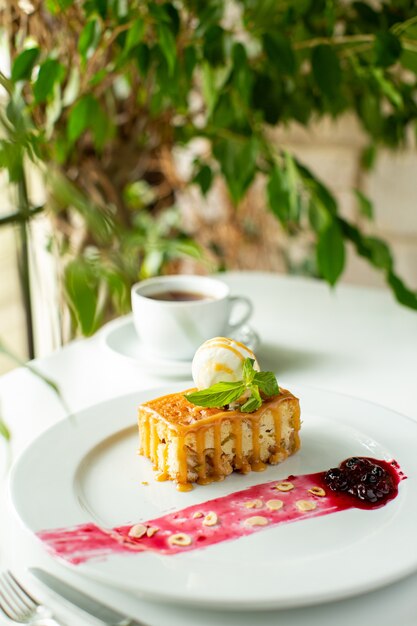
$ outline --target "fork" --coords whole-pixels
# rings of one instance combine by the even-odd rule
[[[16,623],[25,624],[32,626],[63,626],[54,619],[51,610],[38,602],[27,592],[10,571],[6,571],[0,574],[0,611],[8,618]]]

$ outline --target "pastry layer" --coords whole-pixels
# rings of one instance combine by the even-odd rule
[[[151,459],[160,480],[174,480],[181,490],[189,489],[191,483],[205,484],[224,478],[235,470],[246,473],[252,470],[260,471],[265,468],[265,464],[278,464],[299,449],[300,412],[299,401],[288,391],[282,389],[279,394],[265,401],[260,409],[248,414],[235,410],[223,410],[199,407],[189,402],[184,396],[186,391],[157,398],[139,406],[139,453]]]

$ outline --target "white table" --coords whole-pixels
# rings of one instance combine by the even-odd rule
[[[305,383],[373,401],[417,419],[417,313],[396,304],[388,292],[342,285],[332,292],[326,285],[316,281],[261,273],[226,273],[222,278],[232,286],[232,293],[250,296],[256,305],[252,325],[261,334],[262,346],[258,354],[264,369],[272,367],[279,373],[278,380],[286,385]],[[11,567],[38,595],[56,609],[57,616],[70,626],[94,623],[73,610],[59,604],[24,571],[28,565],[42,565],[95,596],[123,609],[151,626],[214,626],[220,624],[235,626],[271,626],[279,623],[288,626],[350,626],[354,624],[415,626],[417,617],[417,573],[384,589],[363,596],[326,605],[293,610],[254,613],[216,612],[154,604],[111,589],[103,591],[103,587],[58,566],[18,524],[10,512],[4,497],[6,478],[4,446],[0,442],[0,565]],[[115,396],[159,385],[164,381],[106,352],[99,332],[94,338],[74,342],[50,356],[37,362],[37,367],[59,384],[72,412]],[[65,411],[52,391],[25,369],[18,369],[0,378],[0,395],[3,415],[14,433],[11,453],[13,458],[40,433],[65,415]]]

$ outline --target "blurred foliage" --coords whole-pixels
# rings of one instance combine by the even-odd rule
[[[266,177],[266,204],[289,236],[309,230],[315,241],[315,273],[334,285],[344,270],[346,242],[382,273],[399,301],[417,310],[417,297],[396,274],[391,253],[383,240],[366,235],[373,212],[372,202],[356,189],[362,228],[341,217],[336,199],[325,185],[297,159],[270,139],[269,127],[294,122],[306,125],[324,116],[336,118],[349,111],[357,117],[370,142],[363,154],[363,166],[372,167],[379,146],[398,147],[405,146],[408,128],[417,126],[417,9],[414,0],[388,0],[384,2],[346,2],[339,0],[232,0],[179,0],[175,1],[111,0],[28,0],[3,12],[13,58],[10,78],[0,76],[8,95],[8,104],[0,118],[5,131],[0,144],[0,165],[8,169],[11,182],[20,181],[26,156],[43,165],[48,188],[48,205],[60,235],[51,243],[63,261],[63,282],[75,325],[88,335],[97,329],[110,307],[118,313],[127,309],[131,282],[169,268],[169,263],[184,255],[200,256],[199,249],[182,230],[175,207],[175,193],[186,185],[197,185],[205,196],[219,175],[223,177],[234,205],[241,202],[258,173]],[[203,137],[211,149],[195,159],[189,179],[179,179],[172,161],[172,149]]]

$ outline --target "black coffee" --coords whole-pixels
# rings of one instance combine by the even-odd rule
[[[196,292],[192,292],[177,290],[168,290],[156,293],[147,295],[148,298],[157,300],[162,301],[170,301],[174,302],[189,301],[206,300],[213,299],[212,297],[206,294]]]

